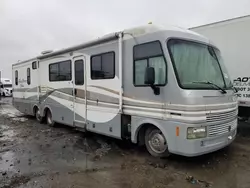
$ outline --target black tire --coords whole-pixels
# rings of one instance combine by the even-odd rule
[[[167,140],[166,139],[162,133],[158,128],[154,127],[149,127],[145,132],[145,144],[148,151],[152,156],[157,157],[163,158],[164,157],[168,157],[170,154],[168,150]]]
[[[5,94],[4,91],[2,96],[5,97]]]
[[[34,111],[35,111],[35,116],[36,120],[40,123],[43,123],[44,121],[44,117],[42,117],[40,111],[38,107],[36,107]]]
[[[53,119],[52,114],[50,110],[47,110],[46,115],[46,121],[48,125],[52,127],[55,126],[55,121]]]

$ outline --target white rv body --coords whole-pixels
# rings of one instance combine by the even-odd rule
[[[120,139],[128,139],[135,143],[145,144],[148,150],[152,155],[162,157],[172,153],[188,156],[197,156],[220,149],[230,144],[235,138],[237,130],[237,116],[238,108],[236,98],[233,92],[230,79],[226,77],[226,69],[219,68],[224,64],[215,58],[220,51],[206,38],[196,33],[176,27],[160,27],[152,25],[147,25],[111,34],[83,44],[57,51],[45,53],[32,59],[12,65],[14,90],[13,94],[13,105],[23,113],[36,116],[38,121],[46,120],[48,124],[52,125],[56,122],[65,124],[85,131],[89,131]],[[204,76],[211,81],[218,82],[222,85],[220,89],[210,83],[196,83],[195,81],[203,81]],[[201,56],[205,62],[198,61]],[[212,72],[207,74],[209,68]],[[194,55],[199,58],[193,59]]]
[[[11,79],[5,78],[1,78],[0,87],[0,92],[1,96],[5,96],[7,97],[12,96],[12,83]]]
[[[239,103],[239,115],[242,116],[250,117],[250,55],[249,51],[250,37],[250,16],[246,16],[237,18],[223,21],[200,26],[189,29],[207,37],[213,41],[220,50],[224,59],[225,64],[231,76],[232,81],[234,82],[234,86],[238,92],[237,94]]]

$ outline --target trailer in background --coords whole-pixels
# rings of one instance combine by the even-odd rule
[[[6,97],[4,96],[8,97],[6,96],[12,96],[12,81],[10,79],[6,78],[1,78],[0,85],[0,95]]]
[[[234,83],[234,87],[238,90],[237,94],[239,103],[239,116],[244,117],[250,119],[250,46],[249,48],[250,40],[250,15],[246,16],[232,19],[214,23],[200,26],[189,29],[207,37],[212,40],[221,51],[227,68],[231,77],[231,78]]]

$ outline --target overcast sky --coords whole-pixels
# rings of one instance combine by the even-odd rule
[[[110,32],[116,31],[133,26],[145,24],[151,21],[154,23],[177,25],[186,28],[250,14],[250,0],[152,0],[0,0],[0,71],[2,71],[2,77],[11,78],[11,65],[19,60],[24,60],[38,55],[41,51],[51,49],[58,49],[78,44]]]

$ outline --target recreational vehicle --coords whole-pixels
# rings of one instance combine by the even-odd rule
[[[0,92],[1,96],[12,96],[12,81],[9,79],[5,78],[1,78],[0,87]]]
[[[120,32],[109,34],[95,40],[57,51],[48,51],[32,59],[13,64],[13,104],[19,111],[36,117],[39,122],[45,122],[51,126],[57,123],[65,124],[84,131],[89,131],[120,139],[126,139],[145,146],[151,155],[163,158],[171,153],[187,156],[196,156],[215,151],[229,145],[234,139],[236,135],[238,106],[230,78],[224,65],[218,48],[206,38],[191,31],[172,26],[162,27],[150,24],[144,26],[128,29]]]

